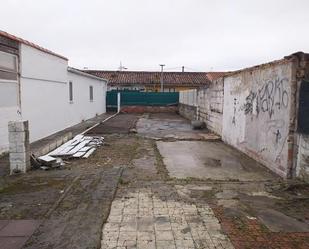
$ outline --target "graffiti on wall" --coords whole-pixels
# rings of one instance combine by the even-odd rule
[[[249,94],[246,98],[245,103],[243,107],[245,114],[253,114],[255,108],[256,113],[258,116],[260,112],[268,113],[269,117],[272,118],[276,111],[287,108],[289,104],[289,99],[288,92],[285,88],[286,84],[289,80],[287,78],[283,78],[275,77],[274,79],[270,79],[265,81],[265,82],[256,92],[252,91]]]
[[[236,113],[236,108],[237,100],[238,99],[234,98],[234,102],[233,113],[232,124],[234,124],[235,126],[236,122],[236,117],[235,119]]]
[[[285,112],[289,105],[289,92],[288,88],[289,84],[289,78],[276,76],[263,81],[262,84],[256,84],[260,86],[254,90],[251,90],[245,99],[245,101],[241,108],[245,115],[250,115],[252,119],[255,115],[258,118],[263,112],[266,116],[266,119],[262,118],[261,121],[263,121],[268,142],[272,141],[272,145],[268,148],[271,150],[275,150],[273,153],[276,162],[280,163],[282,152],[286,143],[288,134],[287,125],[283,116],[284,110]]]

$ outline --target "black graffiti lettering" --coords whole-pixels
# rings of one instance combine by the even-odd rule
[[[279,77],[273,79],[267,80],[263,86],[255,92],[251,91],[247,97],[246,96],[246,101],[243,107],[245,114],[253,114],[253,104],[256,103],[256,113],[258,114],[261,112],[268,112],[270,119],[274,115],[277,110],[281,110],[283,108],[287,108],[289,103],[289,99],[288,92],[284,89],[285,85],[284,83],[289,80],[286,78],[279,79]]]

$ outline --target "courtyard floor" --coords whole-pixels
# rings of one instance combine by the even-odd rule
[[[38,170],[32,171],[25,175],[3,177],[0,186],[0,248],[164,248],[193,248],[309,248],[309,186],[299,181],[284,181],[253,160],[221,142],[219,137],[206,131],[193,131],[188,121],[177,115],[166,114],[121,114],[90,131],[89,134],[97,134],[105,136],[106,145],[98,149],[90,158],[71,161],[61,170],[44,171]],[[22,230],[16,233],[17,222]],[[8,167],[3,162],[1,167]]]

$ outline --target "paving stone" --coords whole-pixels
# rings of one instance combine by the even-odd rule
[[[123,216],[121,215],[110,215],[108,218],[108,222],[119,223],[122,221]]]
[[[169,218],[169,216],[159,216],[155,217],[155,229],[159,231],[171,230],[171,226]]]
[[[156,240],[174,240],[174,236],[172,230],[168,231],[156,231]]]
[[[117,246],[117,241],[106,241],[104,238],[101,242],[101,249],[115,249]]]
[[[160,198],[155,196],[155,191],[149,189],[143,190],[130,189],[131,193],[126,196],[124,192],[120,193],[115,199],[115,204],[113,203],[109,218],[103,229],[103,233],[102,248],[109,248],[112,244],[115,248],[115,241],[117,241],[117,248],[135,248],[148,249],[159,248],[166,249],[173,248],[182,249],[205,248],[209,249],[216,248],[223,248],[232,249],[233,247],[229,240],[221,231],[220,223],[214,215],[210,207],[205,204],[202,208],[195,205],[187,204],[178,199],[171,199],[160,196]],[[173,193],[163,188],[165,192]],[[138,192],[138,199],[136,197]],[[131,208],[137,206],[138,208]]]
[[[154,241],[155,239],[155,234],[152,230],[151,232],[149,231],[144,231],[142,232],[138,232],[138,241]]]
[[[138,231],[154,231],[154,218],[151,216],[147,216],[143,217],[138,217],[137,221],[138,227]]]
[[[138,240],[137,243],[137,248],[140,249],[156,249],[155,241],[151,240],[150,241],[144,240]]]
[[[134,231],[120,231],[118,241],[136,241],[137,239],[137,232],[136,230]]]
[[[173,240],[169,241],[156,241],[156,248],[159,249],[176,249],[175,241]]]

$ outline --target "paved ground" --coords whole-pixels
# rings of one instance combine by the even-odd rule
[[[121,191],[112,203],[111,213],[103,229],[102,244],[102,248],[147,248],[233,248],[233,247],[227,236],[221,232],[221,227],[211,208],[207,205],[197,206],[194,204],[184,202],[178,195],[175,189],[162,183],[158,183],[142,188],[132,188],[123,195]],[[158,188],[166,187],[163,192],[157,193]]]
[[[152,114],[145,114],[137,121],[136,127],[138,134],[144,137],[153,139],[158,140],[169,140],[173,139],[182,140],[188,140],[192,139],[197,140],[204,140],[206,139],[211,140],[215,140],[220,138],[214,134],[210,134],[203,130],[193,130],[189,121],[184,119],[180,116],[175,113],[154,113]]]
[[[119,115],[117,120],[108,121],[100,132],[105,133],[106,145],[97,150],[89,159],[72,161],[61,170],[43,171],[36,170],[24,175],[5,177],[0,189],[0,248],[21,248],[25,242],[24,248],[194,248],[233,248],[240,249],[257,248],[261,249],[276,248],[309,248],[308,208],[309,186],[300,182],[285,182],[270,174],[265,168],[245,158],[241,154],[217,141],[217,137],[204,131],[192,131],[189,122],[174,114],[142,115],[137,124],[138,134],[128,134],[129,129],[133,128],[128,120],[137,120],[140,116],[130,115]],[[191,151],[198,160],[192,162],[200,167],[205,166],[207,170],[214,168],[211,175],[205,170],[205,177],[188,176],[189,171],[184,172],[183,176],[173,177],[180,168],[175,167],[173,171],[169,166],[169,159],[183,167],[187,166],[178,157]],[[6,233],[17,221],[26,224],[24,231],[17,236]],[[232,158],[233,170],[238,170],[239,178],[227,171],[228,164],[218,167],[224,157]],[[9,243],[16,241],[15,247],[4,243],[4,239]],[[108,134],[110,129],[117,133]],[[173,150],[168,154],[165,148]],[[161,119],[164,125],[159,125]]]
[[[266,170],[265,168],[254,160],[246,156],[220,141],[176,141],[172,142],[158,141],[157,146],[169,173],[170,177],[182,178],[186,178],[190,177],[202,179],[223,180],[239,180],[243,181],[266,180],[277,179],[274,175]]]

